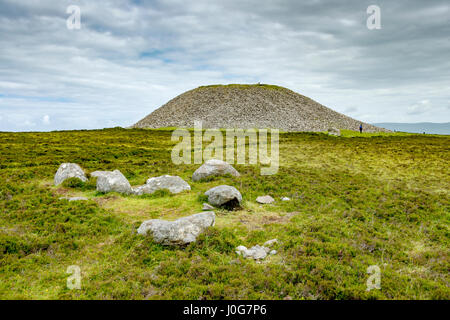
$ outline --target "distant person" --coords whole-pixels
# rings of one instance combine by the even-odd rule
[[[360,123],[359,130],[361,134],[363,129],[362,125],[363,124],[361,124]]]

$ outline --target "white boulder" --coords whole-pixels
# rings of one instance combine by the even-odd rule
[[[113,171],[98,171],[90,174],[97,177],[97,181],[96,185],[97,187],[97,191],[106,193],[109,192],[116,192],[128,194],[132,193],[132,189],[130,183],[122,173],[118,169]]]
[[[54,177],[54,184],[57,185],[61,184],[63,181],[69,178],[77,178],[84,182],[88,181],[84,173],[84,172],[78,164],[72,163],[62,163],[59,167]]]
[[[239,172],[233,167],[229,164],[221,160],[215,159],[208,160],[202,165],[193,173],[192,180],[197,181],[204,179],[210,176],[219,176],[229,174],[233,176],[240,176]]]
[[[186,245],[196,240],[197,236],[209,227],[214,225],[215,221],[215,215],[213,211],[208,211],[181,218],[174,221],[170,221],[155,219],[144,221],[136,232],[141,235],[151,235],[155,242],[165,245]]]
[[[158,190],[166,189],[170,191],[171,193],[176,194],[187,190],[191,190],[190,185],[180,177],[178,176],[163,175],[163,176],[149,178],[144,185],[133,188],[133,193],[137,195],[147,194],[151,194]]]
[[[226,185],[221,185],[216,187],[212,188],[205,192],[205,195],[208,196],[208,202],[213,205],[218,207],[222,206],[228,209],[232,209],[240,206],[242,200],[242,196],[240,192],[234,187]]]

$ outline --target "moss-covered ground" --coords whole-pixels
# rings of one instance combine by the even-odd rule
[[[318,133],[280,133],[280,167],[277,175],[261,176],[259,165],[234,165],[242,177],[221,177],[202,182],[192,182],[191,175],[199,165],[174,165],[171,160],[171,130],[116,129],[38,133],[0,133],[0,299],[359,299],[450,299],[449,279],[450,215],[449,188],[450,137],[407,134],[362,134],[346,131],[340,138]],[[200,212],[206,189],[221,184],[234,185],[243,195],[243,209],[236,211],[216,210],[216,225],[199,237],[198,241],[184,248],[165,247],[135,233],[142,220],[154,218],[172,219]],[[164,174],[179,175],[191,185],[192,191],[175,195],[162,191],[149,196],[140,196],[96,193],[94,179],[84,183],[69,181],[57,187],[53,186],[53,177],[61,162],[77,162],[86,172],[119,169],[133,185],[143,184],[150,177]],[[274,238],[278,238],[277,253],[258,263],[237,256],[234,249],[239,245],[252,246]],[[68,290],[66,268],[77,264],[82,271],[81,290]],[[381,289],[366,290],[367,268],[377,264],[381,271]],[[268,194],[277,199],[274,204],[261,206],[255,202],[256,196]],[[87,196],[89,201],[58,200],[63,196]],[[292,201],[279,201],[282,196],[289,196]]]

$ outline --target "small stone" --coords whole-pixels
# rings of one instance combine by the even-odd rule
[[[261,196],[257,197],[256,202],[263,204],[269,204],[274,202],[275,201],[271,196],[267,195],[265,196]]]
[[[281,200],[284,201],[289,201],[292,200],[288,197],[282,197]]]
[[[214,210],[214,207],[210,205],[207,203],[203,203],[202,210],[207,211]]]
[[[277,251],[276,250],[272,250],[268,253],[271,255],[273,255],[277,254]]]
[[[89,199],[85,197],[61,197],[58,199],[62,200],[75,201],[86,201]]]
[[[269,247],[276,243],[278,243],[278,240],[276,239],[272,239],[267,241],[264,243],[264,247],[265,246]]]
[[[329,128],[328,130],[328,134],[331,135],[336,136],[340,136],[341,134],[339,129],[335,128]]]

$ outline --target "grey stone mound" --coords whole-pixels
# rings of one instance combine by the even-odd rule
[[[215,223],[215,215],[213,211],[208,211],[181,218],[174,221],[170,221],[155,219],[144,221],[138,229],[137,233],[144,236],[148,235],[152,236],[153,240],[164,245],[186,245],[196,240],[197,236]]]
[[[230,210],[240,207],[242,200],[242,196],[240,192],[234,187],[225,185],[223,185],[212,188],[205,192],[205,195],[208,196],[208,201],[211,205],[219,207],[224,207]]]
[[[77,178],[84,182],[88,181],[84,173],[84,172],[78,164],[72,163],[62,163],[59,167],[54,177],[54,182],[55,186],[60,184],[67,179],[72,178]]]
[[[170,191],[171,193],[176,194],[185,191],[191,190],[190,185],[180,177],[176,176],[164,175],[162,176],[149,178],[144,185],[133,188],[133,193],[137,195],[147,194],[151,194],[158,190],[166,189]]]
[[[239,172],[233,167],[229,164],[221,160],[215,159],[208,160],[202,165],[193,173],[192,180],[197,181],[204,179],[210,176],[220,176],[230,174],[233,176],[240,176]]]
[[[130,184],[124,175],[118,170],[112,171],[98,171],[94,172],[97,179],[96,188],[97,186],[97,191],[106,193],[109,192],[115,192],[128,194],[132,194],[132,189]]]
[[[234,85],[216,85],[200,87],[186,92],[174,98],[132,126],[136,128],[147,128],[178,127],[193,128],[195,120],[202,120],[202,128],[273,128],[285,131],[305,131],[326,132],[328,128],[333,127],[357,131],[361,122],[331,109],[307,97],[283,87],[262,84],[248,85],[232,84]],[[363,123],[365,132],[391,132],[386,129]]]

